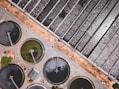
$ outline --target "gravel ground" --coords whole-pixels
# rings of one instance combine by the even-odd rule
[[[111,3],[113,2],[109,3],[109,5],[105,6],[107,4],[107,0],[104,1],[104,0],[100,2],[98,6],[97,4],[97,7],[94,9],[93,10],[90,14],[85,23],[83,23],[85,24],[81,26],[82,29],[80,30],[86,31],[83,36],[80,40],[78,45],[77,46],[77,50],[79,51],[83,50],[83,49],[87,43],[93,35],[93,32],[94,34],[96,30],[97,32],[98,26],[97,29],[94,29],[93,27],[93,29],[89,27],[94,24],[93,23],[93,22],[96,23],[94,22],[98,17],[98,15],[99,17],[101,12],[104,8],[108,8],[104,10],[104,12],[107,11],[111,10],[109,9],[113,7],[111,6],[114,6],[115,3]],[[91,23],[93,24],[88,24]]]
[[[34,7],[38,2],[38,0],[31,0],[31,2],[26,6],[25,11],[29,13]]]
[[[68,42],[78,29],[86,18],[94,6],[95,6],[96,2],[97,1],[99,0],[94,0],[96,1],[92,1],[81,15],[70,29],[64,37],[64,40]]]
[[[51,0],[47,5],[42,11],[37,18],[38,21],[41,22],[42,22],[42,21],[47,15],[53,7],[57,2],[59,0]]]
[[[70,0],[70,1],[64,9],[59,15],[56,19],[52,24],[50,27],[50,28],[54,30],[51,31],[55,31],[56,30],[58,26],[66,16],[69,12],[77,0]]]
[[[19,7],[24,8],[25,6],[29,1],[30,0],[22,0],[18,5]]]
[[[99,66],[103,66],[103,65],[110,56],[112,56],[112,52],[113,52],[118,48],[119,40],[118,42],[119,36],[118,34],[115,34],[114,36],[110,41],[106,47],[105,47],[101,53],[101,55],[99,55],[95,62],[97,62],[95,63]]]
[[[115,9],[110,9],[112,10],[110,14],[110,12],[107,13],[108,15],[107,14],[106,19],[103,19],[104,22],[102,23],[104,24],[100,23],[101,24],[103,25],[100,25],[99,24],[98,31],[96,31],[96,32],[88,43],[84,49],[82,53],[85,55],[90,55],[91,52],[101,39],[103,36],[103,34],[104,36],[106,32],[115,19],[115,18],[118,14],[118,11],[116,11],[119,7],[117,3],[117,7],[113,8]],[[105,13],[100,14],[102,15],[101,18],[102,19],[104,15],[106,15],[106,11],[109,11],[107,10],[106,9]]]
[[[110,28],[109,30],[105,35],[98,45],[92,53],[89,58],[91,61],[95,61],[100,54],[101,54],[103,50],[107,45],[115,34],[117,33],[119,26],[119,16],[117,19]]]
[[[76,18],[81,11],[88,1],[89,0],[87,0],[83,6],[83,7],[79,4],[80,3],[76,4],[75,8],[71,11],[71,15],[70,13],[67,17],[58,29],[57,28],[56,34],[61,37],[62,37],[67,30],[69,26],[73,23]],[[79,0],[79,2],[80,2],[80,1]]]
[[[65,4],[66,4],[67,0],[60,0],[60,2],[55,6],[57,7],[53,9],[53,10],[46,19],[43,24],[46,26],[50,26],[49,25],[57,15],[61,9],[62,9]]]
[[[39,13],[43,10],[50,0],[41,0],[34,10],[31,12],[31,16],[36,17],[37,17]]]
[[[13,2],[17,4],[19,1],[20,0],[12,0]]]

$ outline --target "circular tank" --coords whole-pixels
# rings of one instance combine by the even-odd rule
[[[24,42],[24,43],[21,48],[21,55],[24,60],[30,63],[38,63],[42,58],[44,54],[44,48],[43,44],[38,40],[33,38],[31,39],[30,39]]]
[[[52,57],[54,58],[49,58],[51,59],[47,61],[44,67],[44,75],[48,81],[54,84],[61,84],[65,82],[68,78],[70,74],[70,69],[69,65],[63,58],[59,57]]]
[[[4,21],[6,22],[2,22],[0,25],[0,44],[4,45],[5,46],[9,46],[14,45],[19,41],[21,37],[21,32],[22,34],[20,27],[16,22],[10,21]]]
[[[10,64],[10,65],[3,67],[0,71],[0,85],[2,88],[3,89],[16,89],[15,83],[17,86],[18,88],[19,86],[19,88],[23,85],[25,77],[25,75],[21,67],[15,64]]]
[[[45,87],[39,84],[33,84],[31,85],[30,85],[26,88],[29,89],[47,89]]]
[[[94,89],[94,85],[92,81],[86,77],[77,77],[75,78],[71,81],[68,89]]]

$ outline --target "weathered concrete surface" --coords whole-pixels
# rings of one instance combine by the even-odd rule
[[[0,4],[13,14],[28,26],[38,33],[39,35],[48,41],[54,44],[56,48],[57,48],[63,52],[65,54],[71,59],[76,62],[76,63],[80,65],[85,69],[87,70],[97,78],[101,81],[105,82],[110,88],[111,89],[111,86],[113,82],[110,82],[105,75],[98,70],[92,65],[86,61],[86,60],[81,57],[76,53],[69,48],[61,42],[60,42],[54,37],[41,27],[36,23],[30,19],[20,11],[14,7],[9,4],[8,2],[3,0]]]

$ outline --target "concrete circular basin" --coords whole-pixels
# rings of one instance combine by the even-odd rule
[[[27,89],[47,89],[45,87],[39,84],[32,84],[28,86]]]
[[[21,48],[21,55],[24,60],[30,63],[38,63],[42,58],[44,54],[44,47],[42,43],[43,42],[41,42],[38,40],[33,38],[31,39],[30,39],[24,42],[24,43]]]
[[[24,72],[21,67],[15,64],[10,64],[10,65],[3,67],[0,71],[0,85],[2,88],[3,89],[17,89],[17,87],[20,88],[23,84],[25,79],[25,75]]]
[[[48,81],[54,84],[61,84],[65,82],[68,78],[70,74],[70,68],[68,62],[67,64],[67,60],[66,62],[63,58],[59,57],[52,57],[54,58],[50,58],[46,63],[44,67],[44,75]]]
[[[14,45],[20,40],[22,32],[21,31],[20,27],[16,22],[10,21],[6,21],[1,23],[0,24],[0,44],[4,45],[5,46],[10,46]]]
[[[86,77],[75,77],[77,78],[72,78],[74,79],[70,82],[69,87],[68,89],[94,89],[94,85],[92,81]]]

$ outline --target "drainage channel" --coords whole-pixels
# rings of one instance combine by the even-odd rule
[[[118,59],[119,53],[118,55],[119,49],[119,30],[118,32],[119,26],[119,10],[118,12],[119,6],[119,1],[117,0],[7,0],[10,2],[24,12],[25,12],[37,22],[43,25],[48,31],[52,33],[59,38],[66,44],[76,50],[76,52],[82,53],[87,59],[89,61],[107,74],[111,76],[115,80],[119,81],[119,69],[118,65],[119,63]]]

